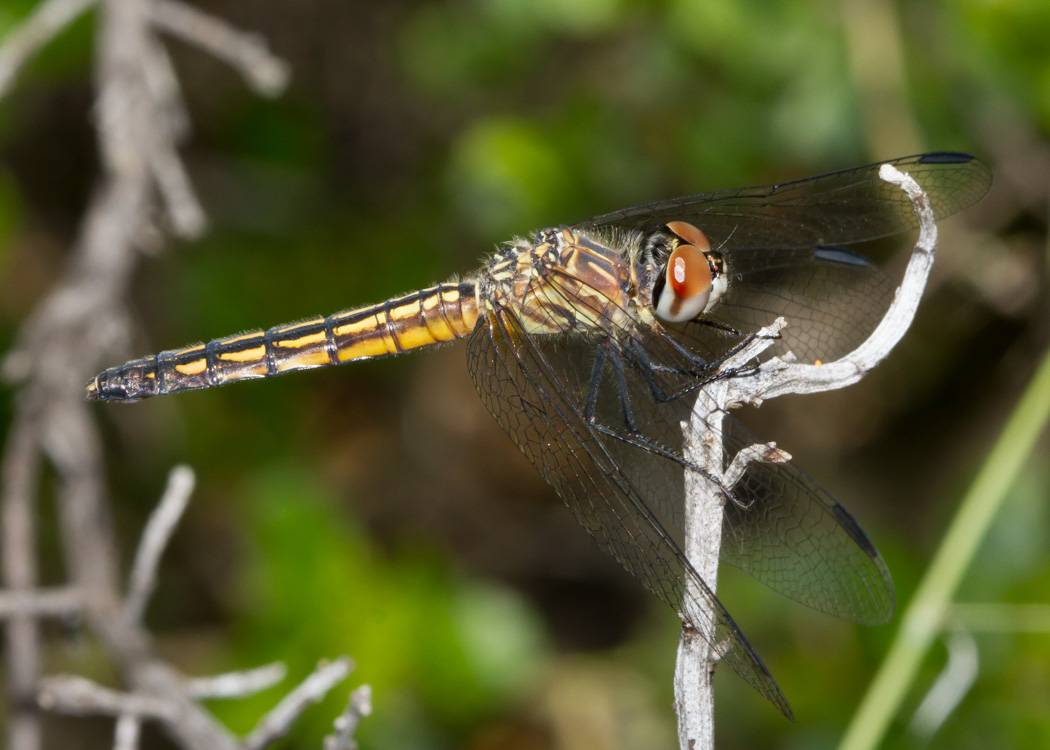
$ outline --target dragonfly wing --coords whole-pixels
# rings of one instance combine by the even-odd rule
[[[788,717],[791,711],[779,687],[721,603],[686,558],[665,523],[648,504],[649,483],[638,473],[639,461],[622,461],[616,454],[618,440],[606,438],[586,417],[579,394],[579,366],[588,367],[590,362],[578,362],[566,371],[559,355],[553,362],[547,352],[564,353],[559,347],[572,344],[566,336],[530,338],[512,312],[496,306],[476,328],[468,343],[469,369],[485,405],[603,550],[617,558],[644,586],[678,611],[717,650],[722,660]]]
[[[976,204],[991,186],[991,173],[982,162],[966,154],[943,152],[905,157],[777,185],[728,190],[656,202],[605,214],[574,225],[575,229],[617,228],[648,231],[674,220],[690,221],[707,234],[713,247],[742,248],[806,247],[855,243],[903,232],[918,227],[913,208],[904,191],[877,176],[884,162],[912,175],[928,195],[938,220]]]
[[[729,290],[708,318],[745,332],[756,332],[782,315],[787,323],[778,343],[767,351],[768,357],[792,351],[800,362],[832,361],[852,351],[870,335],[881,321],[894,298],[895,284],[876,266],[860,254],[837,246],[764,250],[742,250],[726,256]],[[703,322],[686,325],[707,325]]]
[[[850,513],[816,482],[791,463],[753,462],[734,486],[725,489],[722,559],[746,572],[774,590],[798,602],[843,619],[864,624],[882,624],[893,614],[893,585],[884,561]],[[631,341],[619,343],[623,355],[619,374],[609,356],[599,376],[593,377],[587,367],[572,362],[594,362],[601,344],[581,337],[558,342],[537,337],[534,343],[576,404],[593,403],[594,424],[600,428],[604,450],[634,487],[680,549],[684,544],[685,475],[691,471],[710,480],[712,473],[724,471],[738,451],[760,441],[729,415],[723,415],[721,429],[726,462],[721,467],[696,466],[682,454],[687,430],[691,443],[698,446],[712,428],[692,413],[704,376],[682,372],[681,360],[658,332],[635,333]]]
[[[662,324],[668,335],[708,363],[716,363],[750,334],[756,333],[782,316],[788,325],[762,356],[766,358],[793,353],[799,362],[833,361],[856,349],[877,328],[894,297],[896,285],[876,266],[862,256],[846,248],[822,247],[740,251],[727,258],[728,289],[712,312],[698,320]],[[656,348],[657,361],[665,365],[666,347],[650,341]]]
[[[608,336],[561,335],[529,337],[528,348],[550,376],[553,389],[583,421],[590,437],[616,467],[679,550],[684,547],[684,484],[687,471],[709,478],[727,468],[698,466],[683,457],[684,423],[692,425],[691,443],[700,444],[711,427],[692,416],[699,389],[713,376],[714,368],[703,365],[746,339],[745,334],[728,332],[700,321],[685,329],[648,328],[643,325],[625,327]],[[893,611],[892,585],[884,563],[849,512],[793,464],[755,463],[751,465],[736,486],[727,490],[724,558],[791,599],[844,619],[871,624],[884,622]],[[727,462],[742,448],[758,441],[728,415],[720,426]],[[552,278],[541,289],[552,310],[587,304],[587,298],[571,294]],[[824,331],[814,342],[856,345],[868,330],[839,327],[836,337]],[[871,278],[871,265],[842,264],[842,274],[858,273],[862,280]],[[814,292],[808,297],[809,310],[820,310],[830,297]],[[813,275],[809,263],[787,275],[797,282]],[[808,351],[825,358],[829,350],[819,347]],[[834,287],[809,284],[833,295]],[[784,292],[775,299],[793,299]],[[807,287],[799,282],[786,288]]]
[[[722,560],[744,571],[776,591],[803,604],[853,622],[870,625],[884,624],[891,618],[895,604],[892,580],[882,557],[852,515],[823,488],[792,463],[752,463],[732,489],[733,501],[725,503],[721,552]],[[727,416],[722,426],[724,444],[729,457],[760,440],[738,422]]]

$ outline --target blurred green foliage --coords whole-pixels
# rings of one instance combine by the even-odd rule
[[[766,406],[751,418],[852,509],[885,555],[904,601],[1047,338],[1046,158],[1050,111],[1050,8],[1044,0],[1004,2],[638,2],[634,0],[248,4],[208,0],[201,7],[261,32],[294,69],[293,87],[280,101],[259,102],[221,64],[177,43],[170,48],[196,132],[182,151],[213,226],[203,241],[142,260],[130,304],[137,321],[135,348],[83,363],[83,377],[132,355],[364,304],[470,271],[501,240],[597,213],[670,196],[795,178],[893,156],[873,148],[909,130],[921,134],[921,148],[970,150],[993,164],[998,185],[972,217],[983,235],[946,231],[935,282],[914,329],[887,364],[850,391]],[[363,748],[650,748],[674,742],[670,687],[677,621],[597,552],[478,404],[457,347],[447,351],[363,364],[124,407],[101,406],[117,523],[128,558],[169,465],[186,460],[198,471],[199,490],[169,556],[149,623],[178,664],[196,675],[283,659],[298,680],[320,659],[348,653],[359,665],[350,682],[374,685],[376,713],[361,726]],[[35,59],[0,105],[0,341],[7,342],[60,272],[97,171],[90,108],[93,17],[89,14]],[[717,679],[719,747],[833,748],[892,636],[892,628],[860,629],[804,610],[728,570],[719,591],[792,702],[799,721],[789,726],[728,672]],[[980,633],[981,673],[974,689],[926,748],[1050,745],[1050,635]],[[967,601],[1045,602],[1050,589],[1046,466],[1035,459],[1010,498],[964,587]],[[883,58],[862,70],[852,49],[872,8],[897,22]],[[316,747],[347,694],[338,690],[299,724],[287,747]],[[251,700],[214,704],[234,729],[245,732],[280,692],[272,690]],[[0,38],[36,4],[31,0],[11,0],[0,7]],[[942,666],[943,654],[933,654],[908,708],[913,709]],[[883,76],[897,49],[907,76],[902,89]],[[888,747],[917,747],[902,716]],[[889,133],[872,112],[905,112]]]
[[[398,711],[384,712],[361,729],[361,742],[375,746],[429,746],[474,725],[494,710],[500,710],[529,683],[543,648],[541,629],[529,609],[508,591],[466,579],[425,543],[408,544],[389,555],[375,547],[341,512],[330,491],[298,467],[274,465],[249,476],[238,515],[243,521],[247,546],[235,609],[237,627],[231,642],[233,658],[248,664],[261,653],[280,654],[295,676],[306,676],[321,654],[354,653],[368,654],[355,672],[355,680],[371,684],[376,704],[398,704]],[[247,731],[266,707],[266,697],[224,705],[232,727]],[[323,709],[311,712],[313,731],[324,734],[344,699],[334,694]],[[406,741],[401,712],[422,717],[416,731],[428,736]]]

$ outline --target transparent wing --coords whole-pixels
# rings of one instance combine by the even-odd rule
[[[861,624],[876,625],[888,622],[894,611],[894,591],[889,571],[875,547],[851,514],[816,482],[791,463],[752,463],[732,490],[733,501],[725,503],[721,552],[722,560],[741,569],[779,593],[815,609]],[[722,426],[727,460],[746,446],[760,441],[737,421],[727,416]]]
[[[869,336],[883,318],[894,297],[895,285],[880,269],[858,253],[836,247],[736,251],[726,256],[728,288],[721,301],[708,318],[744,332],[756,332],[782,315],[787,323],[779,342],[767,352],[768,357],[792,351],[801,362],[832,361],[852,351]],[[705,321],[688,323],[675,329],[682,331],[709,324]]]
[[[858,346],[878,324],[893,298],[893,284],[863,256],[834,245],[873,239],[915,227],[914,214],[902,192],[877,177],[880,163],[783,185],[723,192],[651,204],[598,217],[574,226],[583,232],[603,229],[652,230],[671,220],[692,221],[723,251],[729,286],[717,309],[701,320],[651,329],[638,322],[617,329],[530,337],[513,311],[494,303],[467,345],[472,375],[486,405],[592,536],[646,586],[677,610],[700,618],[691,624],[713,644],[729,665],[785,713],[789,710],[778,687],[711,590],[684,556],[684,480],[689,472],[713,483],[725,497],[721,557],[779,592],[808,606],[860,623],[882,623],[894,609],[892,583],[882,558],[847,510],[793,464],[752,462],[731,488],[717,478],[740,450],[756,442],[747,430],[725,415],[718,431],[692,416],[694,403],[726,357],[780,315],[789,325],[765,356],[792,351],[801,361],[834,360]],[[936,214],[943,217],[976,203],[991,185],[988,169],[970,156],[946,153],[910,157],[890,162],[915,177],[929,194]],[[528,291],[557,311],[580,310],[582,320],[611,319],[596,289],[579,295],[577,285],[561,283],[566,270],[554,267]],[[695,441],[716,432],[722,436],[726,465],[711,468],[692,463],[682,454],[685,438]],[[719,376],[746,377],[746,370]]]
[[[740,251],[727,258],[728,289],[713,311],[699,320],[663,324],[667,334],[709,364],[715,364],[734,347],[742,343],[746,335],[756,333],[782,316],[788,325],[762,357],[782,356],[791,351],[800,362],[833,361],[852,351],[874,331],[894,299],[895,285],[879,268],[862,256],[846,248],[800,248]],[[672,394],[690,385],[688,381],[671,390]]]
[[[692,623],[699,633],[713,633],[712,643],[731,643],[730,666],[779,707],[783,696],[716,598],[683,554],[685,472],[694,472],[712,481],[713,468],[694,465],[683,457],[683,421],[689,422],[697,390],[712,377],[712,362],[747,338],[743,333],[698,323],[679,331],[624,330],[615,334],[528,336],[512,312],[498,307],[472,336],[468,347],[470,371],[487,407],[594,538],[648,588],[678,611],[697,611],[682,599],[692,591],[701,598],[699,611],[711,613],[711,621]],[[878,623],[888,620],[893,608],[892,584],[882,559],[848,511],[792,464],[753,463],[726,495],[722,557],[780,593],[806,605],[855,622]],[[608,303],[568,292],[555,271],[538,289],[553,310]],[[727,459],[755,440],[728,416],[722,426]],[[841,334],[820,339],[847,344],[867,333],[846,327]],[[788,277],[802,279],[815,273],[807,261]],[[809,310],[827,303],[827,293],[808,297]],[[868,278],[867,264],[845,263]],[[707,425],[694,424],[698,441]],[[778,295],[776,299],[795,299],[798,295]]]
[[[573,225],[573,229],[621,228],[631,230],[652,230],[672,220],[690,221],[706,233],[715,248],[725,245],[725,249],[807,247],[856,243],[917,228],[914,210],[903,191],[879,178],[878,169],[886,162],[912,175],[927,193],[938,220],[976,204],[991,186],[991,173],[983,163],[968,154],[941,152],[900,158],[778,185],[729,190],[661,201],[612,212]]]
[[[688,623],[707,639],[725,663],[790,718],[791,711],[779,687],[721,603],[683,555],[680,548],[648,502],[646,486],[638,484],[634,466],[622,466],[609,441],[590,424],[559,370],[536,345],[539,340],[526,335],[514,314],[498,308],[477,326],[468,343],[469,367],[478,391],[488,408],[600,547],[621,562],[644,586],[680,612],[701,620]]]
[[[625,327],[609,335],[538,336],[529,340],[529,349],[552,379],[551,387],[580,414],[606,454],[629,480],[679,549],[683,547],[684,521],[682,514],[686,470],[708,477],[726,467],[692,466],[683,456],[683,423],[691,423],[697,392],[713,375],[712,363],[749,339],[745,334],[698,322],[683,330],[651,329],[642,325]],[[886,622],[893,610],[892,584],[884,563],[853,517],[821,487],[792,464],[753,463],[731,491],[726,504],[724,558],[782,594],[807,605],[848,620],[870,624]],[[607,298],[574,295],[556,272],[535,288],[553,310],[611,304]],[[803,263],[791,276],[810,292],[807,310],[818,310],[830,305],[839,293],[838,286],[812,282],[825,272]],[[758,441],[727,415],[720,426],[727,462],[742,448]],[[850,350],[869,333],[863,327],[841,326],[811,340]],[[847,262],[840,273],[858,273],[861,287],[870,283],[870,265]],[[692,444],[700,444],[709,425],[694,422]],[[830,352],[822,346],[808,351],[824,358]]]
[[[625,340],[576,337],[534,337],[528,345],[554,381],[551,387],[582,416],[605,455],[627,479],[674,544],[676,555],[684,546],[685,472],[694,472],[706,478],[725,469],[741,448],[761,442],[730,416],[723,415],[721,431],[726,463],[720,467],[696,466],[683,456],[686,433],[681,424],[692,424],[691,443],[700,444],[709,425],[693,421],[693,407],[700,388],[711,372],[688,370],[689,364],[661,334],[637,330]],[[851,514],[824,489],[792,463],[753,463],[726,495],[721,557],[776,591],[807,606],[850,621],[866,624],[882,624],[892,616],[894,601],[892,582],[883,560]]]

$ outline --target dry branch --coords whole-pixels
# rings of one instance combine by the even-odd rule
[[[287,668],[282,662],[276,662],[253,669],[228,673],[211,677],[195,678],[187,681],[186,692],[194,698],[203,699],[236,698],[245,697],[260,692],[276,685],[283,681],[287,675]]]
[[[161,700],[152,697],[116,691],[97,684],[90,680],[76,676],[53,676],[41,680],[38,702],[46,709],[73,715],[105,715],[172,720],[175,716],[168,704]]]
[[[0,620],[16,618],[68,618],[82,613],[84,602],[79,590],[73,587],[59,587],[57,588],[37,588],[26,591],[12,590],[0,590]]]
[[[114,736],[114,750],[137,750],[141,731],[141,722],[139,718],[131,715],[124,714],[118,717],[115,727]]]
[[[287,731],[295,719],[349,673],[350,661],[344,658],[323,667],[283,699],[243,744],[198,702],[204,698],[244,696],[272,686],[284,676],[283,664],[204,679],[189,679],[159,657],[141,620],[156,583],[157,566],[192,492],[193,475],[185,466],[173,469],[165,495],[149,521],[135,558],[126,598],[120,594],[117,551],[111,525],[100,438],[81,386],[103,355],[131,339],[131,326],[123,306],[129,279],[161,199],[174,232],[193,237],[205,229],[204,215],[176,147],[189,129],[178,80],[156,31],[164,30],[233,64],[254,89],[268,96],[278,94],[288,81],[288,66],[268,51],[262,39],[175,0],[46,0],[0,44],[0,97],[28,58],[91,5],[98,5],[95,119],[103,172],[86,210],[67,268],[19,331],[15,347],[3,358],[2,377],[20,386],[0,465],[0,533],[4,589],[0,591],[0,619],[4,620],[9,713],[6,746],[11,750],[40,750],[41,724],[34,706],[73,714],[103,714],[115,716],[115,746],[123,750],[137,748],[142,720],[157,721],[176,745],[197,750],[233,750],[240,747],[260,748]],[[77,676],[40,677],[39,618],[78,615],[112,659],[125,689],[117,691]],[[69,584],[58,588],[38,589],[35,542],[38,484],[45,462],[55,469],[61,539]]]
[[[186,466],[177,466],[170,472],[167,486],[159,503],[150,517],[137,550],[131,573],[128,593],[124,606],[125,616],[132,622],[141,622],[147,602],[156,587],[157,568],[161,557],[189,501],[195,482],[193,470]]]
[[[265,97],[275,97],[283,92],[290,78],[290,70],[285,62],[271,53],[260,35],[239,30],[216,17],[201,11],[179,0],[156,0],[151,5],[152,20],[159,29],[178,37],[224,61],[241,73],[248,85],[258,94]]]
[[[372,708],[371,702],[372,698],[371,689],[368,685],[362,685],[351,693],[347,708],[334,722],[334,732],[326,737],[324,743],[324,750],[356,750],[357,746],[353,739],[357,727],[362,719],[370,715]]]
[[[98,0],[43,0],[28,17],[8,35],[0,49],[0,101],[10,87],[23,65],[38,51],[60,33],[81,14],[96,4]]]
[[[309,705],[320,702],[334,686],[345,679],[353,668],[353,662],[346,656],[327,664],[321,665],[261,719],[258,725],[244,741],[243,746],[244,750],[260,750],[286,734],[293,723]]]

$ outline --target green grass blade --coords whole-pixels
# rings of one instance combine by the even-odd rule
[[[945,612],[974,555],[1035,443],[1045,428],[1050,417],[1050,350],[1048,352],[962,502],[955,518],[905,613],[898,633],[885,659],[844,736],[839,750],[863,750],[876,747],[882,740],[890,722],[895,715],[925,655],[940,631]]]

